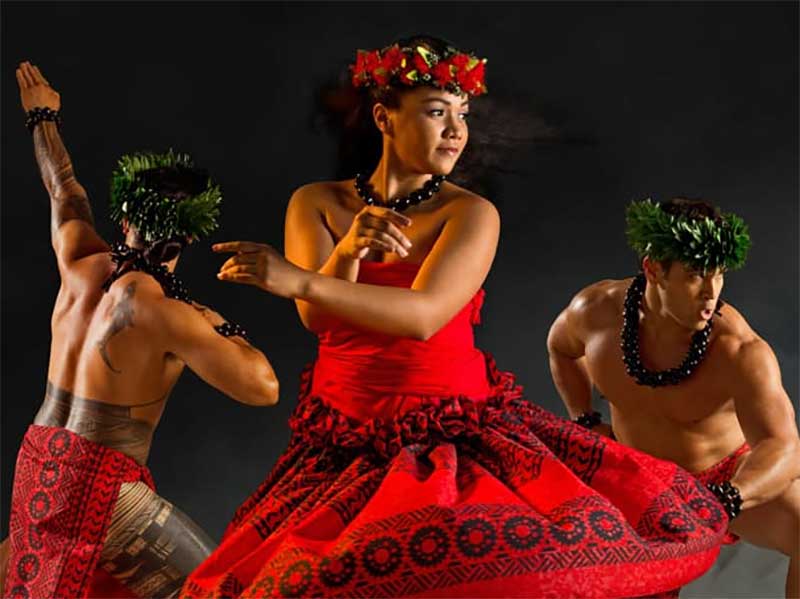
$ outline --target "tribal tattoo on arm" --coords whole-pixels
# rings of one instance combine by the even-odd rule
[[[46,121],[37,125],[33,133],[35,153],[43,182],[51,198],[51,233],[55,233],[61,225],[70,220],[82,220],[94,227],[94,220],[86,191],[76,179],[70,157],[62,141],[55,123]]]
[[[111,339],[125,328],[134,326],[134,319],[133,298],[135,294],[137,282],[133,281],[124,290],[122,298],[110,308],[111,318],[111,322],[100,340],[97,344],[99,353],[108,367],[113,372],[118,374],[122,372],[114,367],[107,352],[107,345]]]

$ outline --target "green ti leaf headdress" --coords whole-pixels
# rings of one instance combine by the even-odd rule
[[[735,214],[725,213],[716,219],[705,217],[694,218],[684,215],[674,215],[667,212],[658,204],[647,199],[633,203],[627,208],[626,215],[627,228],[626,233],[630,246],[642,257],[646,256],[655,261],[677,261],[703,272],[719,268],[734,270],[744,265],[751,243],[747,225]]]
[[[166,153],[158,154],[150,152],[136,153],[122,157],[112,175],[110,197],[111,218],[119,224],[125,217],[139,232],[147,243],[174,237],[203,237],[214,231],[218,227],[217,219],[220,213],[219,206],[222,198],[221,189],[208,178],[204,189],[198,193],[179,199],[172,198],[165,192],[148,183],[147,176],[157,170],[191,171],[194,167],[191,157],[185,154],[175,154],[171,149]]]

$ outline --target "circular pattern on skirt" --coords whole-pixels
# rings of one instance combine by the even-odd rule
[[[416,563],[422,566],[431,566],[441,563],[447,554],[450,544],[448,536],[444,530],[437,526],[426,526],[421,528],[414,534],[409,543],[409,555]]]
[[[295,563],[285,570],[280,579],[279,586],[281,594],[287,597],[295,597],[302,596],[311,584],[312,576],[312,569],[310,564],[306,559]]]
[[[688,533],[693,531],[695,527],[691,520],[684,513],[677,511],[668,511],[663,514],[659,520],[660,525],[664,531],[674,534],[679,533]]]
[[[586,527],[583,521],[579,518],[575,516],[567,516],[551,524],[550,531],[553,537],[559,542],[565,545],[573,545],[579,542],[585,537]]]
[[[689,506],[703,522],[705,524],[713,528],[722,523],[723,515],[718,503],[703,497],[697,497],[689,501]]]
[[[531,548],[540,542],[543,536],[543,526],[536,520],[527,516],[517,516],[508,519],[503,526],[503,536],[507,544],[511,547],[518,550],[526,550]]]
[[[69,450],[71,443],[70,434],[65,430],[59,430],[53,434],[48,443],[48,449],[53,456],[58,457],[64,455]]]
[[[32,497],[29,504],[29,511],[32,518],[38,520],[42,518],[48,514],[50,510],[50,498],[44,491],[38,491]]]
[[[323,584],[330,587],[337,587],[348,583],[352,578],[355,572],[355,555],[350,551],[345,551],[340,554],[325,558],[321,561],[319,569],[319,577]]]
[[[362,554],[362,560],[366,569],[374,576],[383,576],[391,573],[399,566],[402,556],[402,549],[399,543],[391,537],[386,536],[374,540],[369,543]]]
[[[28,553],[20,559],[17,565],[17,573],[20,579],[25,582],[29,582],[38,576],[40,568],[40,563],[38,557],[34,554]]]
[[[601,510],[593,511],[589,516],[589,523],[594,532],[603,539],[607,541],[615,541],[620,539],[624,534],[624,529],[619,520],[615,515],[609,512]]]
[[[456,541],[459,548],[464,555],[470,557],[481,557],[489,553],[494,546],[496,541],[496,532],[493,526],[489,523],[481,519],[475,518],[466,521],[460,526],[456,537]]]
[[[39,481],[41,485],[47,488],[51,487],[58,481],[60,474],[60,469],[58,463],[54,461],[46,461],[43,465],[39,473]]]
[[[36,523],[31,523],[28,528],[28,541],[31,547],[35,550],[39,550],[43,548],[43,542],[40,531]]]
[[[18,585],[11,589],[10,596],[11,599],[29,599],[30,595],[27,589],[24,585]]]

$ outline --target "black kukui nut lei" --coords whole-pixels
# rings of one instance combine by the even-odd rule
[[[646,277],[642,274],[638,274],[634,279],[626,293],[623,316],[623,324],[621,332],[621,347],[627,374],[635,379],[637,384],[655,387],[679,384],[691,375],[704,358],[708,347],[708,342],[713,326],[713,316],[703,329],[694,333],[688,352],[682,363],[677,367],[662,371],[651,371],[645,368],[642,362],[639,349],[639,311],[646,286]]]
[[[47,107],[35,107],[26,112],[25,124],[31,134],[38,124],[43,121],[53,121],[60,131],[62,123],[60,111],[53,110]]]
[[[573,422],[581,426],[590,430],[602,423],[602,416],[600,412],[594,411],[588,411],[582,413],[573,420]]]
[[[369,185],[367,176],[362,174],[356,174],[354,185],[357,193],[364,203],[368,205],[379,205],[390,208],[396,211],[401,212],[430,198],[438,192],[445,179],[445,175],[435,175],[424,184],[420,189],[413,191],[407,195],[393,199],[384,204],[379,204],[369,192]]]
[[[729,481],[725,481],[721,483],[711,483],[707,484],[707,488],[714,494],[722,505],[730,521],[737,517],[741,511],[741,506],[743,502],[739,489]]]
[[[162,264],[155,264],[146,258],[144,250],[133,248],[124,243],[117,242],[113,244],[110,252],[111,258],[115,265],[115,270],[103,284],[103,289],[107,292],[115,281],[131,271],[139,271],[150,275],[159,283],[167,297],[192,304],[188,290],[180,279]],[[226,337],[237,336],[247,339],[246,331],[238,324],[226,322],[224,324],[215,326],[214,329],[220,334]]]

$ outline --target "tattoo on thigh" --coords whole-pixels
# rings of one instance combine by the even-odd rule
[[[134,326],[134,320],[133,299],[136,289],[137,282],[131,282],[125,289],[122,297],[111,309],[111,322],[100,340],[97,344],[99,353],[107,366],[115,373],[121,373],[121,370],[116,369],[111,362],[107,349],[107,345],[111,339],[125,328]]]

